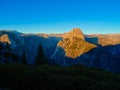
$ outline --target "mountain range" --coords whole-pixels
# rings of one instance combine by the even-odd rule
[[[37,50],[39,45],[41,44],[43,48],[44,53],[47,59],[48,64],[53,64],[61,66],[69,66],[77,64],[81,64],[90,67],[100,68],[105,70],[117,73],[120,73],[120,34],[94,34],[88,35],[83,33],[81,29],[77,28],[75,28],[69,32],[61,34],[26,34],[15,31],[4,30],[0,30],[0,42],[3,43],[8,43],[11,48],[11,51],[18,56],[21,57],[23,52],[25,52],[27,58],[28,64],[34,64],[35,58],[37,54]],[[4,61],[11,60],[2,55],[2,53],[5,51],[0,51],[0,63],[4,63]]]

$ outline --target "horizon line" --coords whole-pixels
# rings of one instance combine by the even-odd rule
[[[12,32],[16,32],[24,34],[48,34],[46,35],[55,34],[63,34],[67,33],[70,31],[72,30],[69,30],[68,32],[64,32],[60,33],[57,32],[53,33],[55,32],[50,33],[44,32],[25,32],[17,30],[5,29],[7,30],[3,29],[0,29],[0,31]],[[105,35],[116,34],[120,34],[120,33],[88,33],[90,34],[86,33],[88,34],[85,33],[80,29],[83,33],[85,35],[102,35],[100,34]]]

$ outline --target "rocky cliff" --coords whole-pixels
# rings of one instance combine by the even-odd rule
[[[63,66],[69,66],[77,64],[82,64],[91,67],[101,68],[106,70],[109,71],[120,73],[120,50],[120,45],[119,37],[117,40],[117,35],[114,42],[114,37],[109,38],[111,37],[108,35],[107,35],[103,37],[95,35],[91,36],[92,35],[87,36],[82,33],[80,29],[73,29],[73,30],[65,34],[65,37],[64,35],[63,40],[59,41],[59,42],[56,49],[54,53],[49,60],[49,64],[55,64]]]
[[[45,56],[47,57],[49,65],[50,64],[56,64],[62,66],[68,66],[78,64],[82,64],[91,67],[100,68],[104,69],[108,71],[117,72],[115,73],[120,73],[120,34],[99,34],[87,35],[83,34],[81,30],[78,28],[74,28],[74,29],[67,33],[61,34],[25,34],[14,31],[8,31],[4,30],[0,31],[0,42],[3,43],[8,43],[11,48],[10,50],[5,50],[6,47],[9,47],[7,46],[3,46],[3,50],[1,51],[0,49],[0,63],[3,63],[9,61],[12,63],[13,60],[12,59],[14,55],[10,56],[11,57],[6,58],[5,53],[10,53],[10,52],[17,55],[19,57],[21,57],[22,53],[25,52],[27,57],[28,63],[29,64],[33,64],[36,56],[37,54],[37,49],[40,43],[42,45],[44,52]]]
[[[81,30],[77,28],[74,28],[73,30],[65,34],[65,37],[64,35],[63,40],[59,41],[58,45],[56,46],[61,47],[62,47],[65,52],[65,54],[66,56],[71,58],[75,58],[87,52],[96,47],[96,45],[90,43],[85,41],[85,38]]]
[[[45,55],[47,59],[53,54],[58,42],[58,41],[62,39],[61,37],[55,37],[55,35],[51,35],[37,34],[25,34],[13,31],[1,30],[0,33],[0,42],[5,43],[3,42],[7,42],[11,48],[11,50],[17,54],[19,56],[21,56],[23,52],[25,52],[27,57],[28,62],[29,64],[33,64],[36,56],[37,55],[37,51],[39,44],[41,44],[43,48],[44,52]],[[47,35],[47,39],[46,37]]]
[[[11,44],[11,42],[7,34],[4,34],[0,36],[0,42],[5,43]]]

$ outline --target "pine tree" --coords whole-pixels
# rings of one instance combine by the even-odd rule
[[[21,62],[26,65],[27,65],[27,60],[25,52],[24,51],[22,55]]]
[[[38,48],[38,53],[35,59],[35,65],[41,65],[46,63],[46,59],[45,58],[43,49],[41,43]]]
[[[9,43],[7,41],[5,44],[7,50],[11,51],[12,48],[11,48]]]
[[[2,50],[2,43],[0,41],[0,50]]]
[[[12,54],[13,63],[15,64],[18,63],[19,59],[19,56],[17,54],[13,53]]]

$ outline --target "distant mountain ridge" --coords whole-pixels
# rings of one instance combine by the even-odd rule
[[[28,34],[20,33],[16,31],[2,30],[0,30],[0,42],[5,43],[3,42],[7,42],[15,53],[19,56],[21,56],[23,52],[25,52],[27,56],[28,64],[33,64],[36,56],[37,54],[37,49],[40,43],[42,46],[46,57],[47,57],[49,65],[50,64],[56,64],[62,66],[68,66],[76,64],[82,64],[87,66],[101,68],[110,71],[120,73],[120,34],[97,34],[87,35],[82,32],[79,28],[75,28],[69,32],[62,34],[40,34],[42,33],[36,34]]]
[[[52,54],[54,51],[59,40],[63,38],[59,37],[56,37],[52,35],[53,36],[48,36],[47,38],[42,34],[31,34],[17,33],[12,31],[6,30],[2,30],[0,31],[1,35],[0,33],[0,38],[4,38],[4,40],[2,39],[0,39],[0,42],[4,42],[7,43],[5,42],[9,43],[10,41],[10,44],[9,44],[13,51],[17,52],[15,53],[21,56],[23,52],[25,52],[27,56],[28,62],[29,64],[33,64],[34,62],[35,57],[37,54],[37,49],[40,43],[41,44],[42,44],[46,57],[49,58]],[[6,36],[5,38],[2,36]]]

